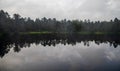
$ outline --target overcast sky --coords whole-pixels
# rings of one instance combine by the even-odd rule
[[[108,20],[112,19],[116,17],[120,18],[120,0],[0,0],[0,9],[4,9],[2,10],[6,11],[11,15],[15,13],[17,13],[24,17],[31,17],[32,19],[45,17],[50,18],[65,19],[63,18],[70,19],[82,19],[99,20]]]

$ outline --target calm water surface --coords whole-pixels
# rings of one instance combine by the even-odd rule
[[[21,39],[24,44],[16,41],[13,43],[5,44],[1,43],[0,45],[5,48],[6,46],[6,49],[1,49],[0,51],[4,51],[5,52],[0,52],[1,57],[0,60],[0,71],[120,71],[120,47],[118,44],[115,48],[115,44],[110,44],[116,41],[111,42],[106,40],[107,41],[102,42],[93,40],[86,41],[82,39],[80,42],[76,41],[73,42],[75,42],[74,44],[69,41],[69,45],[67,41],[71,39],[59,39],[59,42],[56,40],[52,38],[55,41],[50,40],[46,42],[47,41],[39,41],[37,44],[37,41],[31,42],[28,45],[28,42]],[[46,43],[48,45],[43,45]],[[52,44],[48,44],[48,42],[50,43]],[[5,41],[8,42],[8,40]],[[55,46],[54,44],[55,42]]]

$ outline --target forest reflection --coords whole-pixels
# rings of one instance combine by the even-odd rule
[[[79,43],[83,42],[84,44],[84,46],[89,46],[90,44],[90,42],[94,41],[95,43],[95,44],[99,45],[103,43],[109,43],[110,46],[114,46],[114,48],[117,48],[120,44],[120,40],[119,35],[108,35],[110,36],[104,35],[87,35],[71,34],[67,35],[69,34],[43,34],[39,35],[17,35],[15,36],[11,35],[13,36],[4,35],[0,36],[0,56],[1,58],[5,56],[4,55],[8,53],[12,47],[14,50],[14,52],[18,52],[22,49],[20,48],[30,47],[31,44],[39,45],[40,44],[43,46],[54,46],[54,47],[58,44],[68,45],[72,45],[73,46],[77,44],[75,43]]]

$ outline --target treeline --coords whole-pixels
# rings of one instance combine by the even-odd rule
[[[97,21],[83,20],[85,21],[79,20],[65,20],[67,19],[62,20],[58,21],[60,20],[56,20],[56,18],[45,18],[47,17],[41,18],[42,19],[37,18],[34,20],[32,20],[32,19],[28,17],[29,18],[24,18],[22,17],[18,14],[14,14],[13,17],[9,17],[11,16],[6,12],[5,12],[2,10],[0,10],[0,33],[12,33],[27,32],[66,32],[70,33],[77,32],[113,32],[115,33],[120,32],[120,20],[116,18],[114,20],[106,21]]]

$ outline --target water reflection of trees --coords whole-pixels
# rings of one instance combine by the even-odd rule
[[[88,42],[92,41],[96,42],[94,43],[98,45],[102,43],[108,43],[111,45],[109,46],[114,46],[114,48],[118,47],[119,44],[120,46],[120,41],[119,36],[113,35],[107,36],[107,35],[105,36],[101,35],[95,36],[97,35],[76,35],[78,34],[74,35],[76,34],[72,35],[70,35],[58,34],[60,35],[56,34],[44,34],[42,35],[23,35],[13,36],[9,36],[5,35],[0,37],[0,57],[2,57],[9,52],[12,47],[16,53],[17,52],[18,52],[22,49],[20,48],[30,47],[31,44],[35,44],[37,45],[41,44],[43,46],[57,46],[55,45],[62,43],[60,44],[66,45],[66,44],[74,46],[75,45],[77,44],[75,43],[79,43],[83,42],[85,46],[89,46],[91,44]]]

